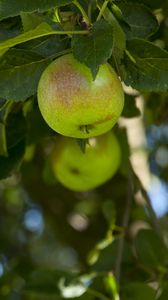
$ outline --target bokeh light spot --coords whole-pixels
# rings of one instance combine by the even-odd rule
[[[35,208],[32,208],[27,211],[24,216],[24,224],[26,228],[32,232],[41,233],[44,227],[44,223],[42,214],[39,209]]]

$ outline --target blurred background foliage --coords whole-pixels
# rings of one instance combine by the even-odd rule
[[[52,173],[49,156],[54,143],[57,143],[58,137],[43,121],[37,105],[36,97],[30,93],[24,103],[17,101],[14,106],[10,107],[10,101],[0,97],[0,179],[0,247],[0,299],[19,300],[59,300],[65,298],[84,300],[119,300],[118,287],[116,281],[120,282],[120,295],[122,300],[155,300],[167,300],[168,288],[168,253],[167,249],[168,243],[168,92],[144,92],[140,94],[136,91],[124,86],[126,102],[122,117],[114,129],[120,143],[122,151],[122,160],[120,168],[117,174],[105,184],[94,190],[83,193],[75,193],[66,189],[57,182]],[[42,69],[46,66],[56,53],[66,50],[70,45],[69,38],[53,36],[28,41],[6,52],[1,59],[0,79],[6,76],[6,72],[2,73],[4,61],[7,60],[12,65],[21,59],[23,64],[33,58],[35,62],[44,59]],[[159,23],[159,29],[148,39],[163,49],[168,50],[168,1],[142,1],[138,0],[134,2],[146,4],[153,12]],[[0,40],[2,41],[22,33],[23,26],[29,26],[24,15],[16,16],[0,21]],[[125,17],[121,24],[129,39],[130,33],[126,24],[130,20]],[[50,17],[45,13],[37,19],[32,17],[32,22],[41,22],[41,17]],[[116,1],[120,9],[126,4]],[[24,85],[22,91],[16,86],[19,91],[21,98],[24,93]],[[36,81],[38,76],[33,75],[32,81]],[[4,129],[7,138],[4,143]],[[147,182],[150,183],[146,193]],[[31,53],[27,53],[25,49],[29,49]],[[35,88],[32,84],[31,91]],[[15,58],[15,62],[12,58],[12,54]],[[9,83],[13,84],[13,78]],[[8,157],[5,156],[8,149]],[[136,128],[136,132],[131,131]]]

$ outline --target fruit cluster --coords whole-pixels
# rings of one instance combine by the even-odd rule
[[[72,190],[83,191],[93,188],[102,184],[114,174],[118,167],[120,159],[120,150],[119,145],[113,133],[107,133],[114,125],[117,121],[122,111],[124,103],[124,95],[121,83],[112,67],[107,63],[100,66],[99,70],[94,81],[91,72],[89,68],[75,59],[72,54],[67,54],[57,59],[50,64],[43,73],[40,80],[38,88],[38,104],[43,117],[49,126],[64,137],[60,137],[60,143],[54,148],[52,156],[52,163],[54,172],[58,180],[64,185]],[[88,139],[85,154],[81,151],[74,138],[83,139]]]

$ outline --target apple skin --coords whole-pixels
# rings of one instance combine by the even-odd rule
[[[67,54],[53,61],[44,71],[40,79],[38,87],[38,103],[42,116],[50,127],[57,132],[65,136],[80,138],[87,138],[103,134],[111,129],[117,121],[122,111],[124,103],[124,95],[121,83],[111,66],[107,63],[100,66],[98,73],[95,80],[93,80],[91,72],[89,68],[75,59],[72,54]]]
[[[62,136],[53,149],[51,156],[51,163],[53,171],[58,181],[64,186],[71,190],[76,191],[86,191],[95,188],[104,183],[114,175],[118,168],[120,163],[121,157],[121,152],[119,144],[114,134],[108,131],[108,133],[89,139],[89,144],[86,144],[85,154],[82,152],[76,140],[72,138],[68,138]]]

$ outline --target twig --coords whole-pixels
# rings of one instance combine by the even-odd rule
[[[132,179],[132,173],[130,168],[129,173],[130,173],[128,176],[128,189],[127,194],[126,205],[124,214],[123,219],[122,226],[125,230],[127,229],[130,215],[130,211],[132,203],[133,186]],[[123,255],[125,239],[125,236],[124,236],[120,238],[118,244],[118,249],[116,261],[115,268],[115,277],[118,284],[120,281],[121,267]]]
[[[90,21],[88,16],[83,8],[80,3],[76,0],[75,0],[72,2],[75,6],[76,4],[76,6],[80,11],[86,24],[89,26],[91,22]]]
[[[135,180],[136,180],[138,184],[138,188],[139,188],[141,192],[143,197],[144,197],[146,203],[145,204],[145,205],[148,210],[153,227],[159,236],[164,240],[163,235],[162,229],[160,227],[160,223],[159,225],[158,219],[154,210],[152,206],[151,201],[146,190],[145,190],[139,177],[134,173]]]
[[[96,20],[97,21],[99,21],[101,18],[104,12],[104,11],[106,8],[108,4],[109,0],[105,0],[105,1],[100,9],[100,11]]]
[[[146,201],[146,206],[148,210],[151,220],[153,227],[159,236],[163,239],[163,234],[158,221],[157,217],[153,208],[151,204],[150,198],[149,197],[145,189],[141,186],[141,190],[142,194],[144,197]]]

